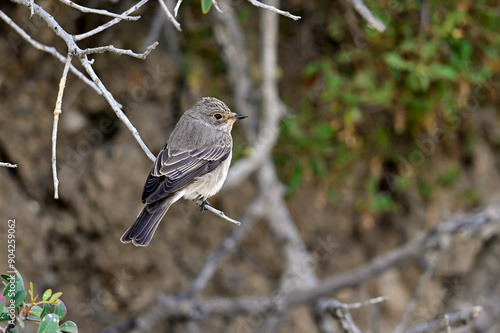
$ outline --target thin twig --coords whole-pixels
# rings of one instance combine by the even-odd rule
[[[232,228],[228,236],[224,238],[224,239],[220,245],[208,255],[202,268],[195,279],[194,279],[188,292],[192,296],[198,295],[205,287],[215,272],[217,268],[221,263],[236,247],[251,228],[256,220],[262,215],[264,206],[264,197],[258,196],[247,208],[246,213],[241,217],[242,225],[240,228]]]
[[[349,304],[340,302],[335,299],[331,299],[325,300],[321,302],[317,305],[320,311],[332,312],[339,308],[350,311],[350,310],[357,309],[368,306],[381,303],[387,301],[389,298],[386,296],[380,296],[363,301]]]
[[[155,42],[147,48],[145,52],[141,53],[136,53],[131,50],[128,50],[117,48],[112,45],[105,46],[85,49],[78,53],[79,56],[100,53],[110,52],[115,53],[121,55],[126,55],[140,59],[145,59],[153,49],[155,49],[159,42]]]
[[[66,58],[57,51],[54,47],[50,47],[40,43],[31,38],[27,33],[8,17],[5,13],[0,10],[0,17],[10,26],[25,40],[37,49],[41,51],[46,52],[52,55],[62,63],[66,63]],[[78,78],[93,89],[96,92],[100,95],[102,94],[98,87],[82,73],[75,67],[71,63],[70,68],[71,72]]]
[[[359,267],[322,280],[316,285],[288,291],[280,294],[280,299],[289,307],[310,302],[326,295],[338,292],[347,288],[352,288],[360,285],[389,269],[420,257],[428,250],[438,247],[442,240],[458,234],[467,235],[476,234],[480,237],[500,233],[500,207],[491,206],[477,212],[439,223],[437,226],[427,231],[413,240],[383,255],[376,257],[369,262]],[[163,295],[158,298],[159,302],[155,308],[169,318],[178,317],[184,317],[200,319],[209,315],[218,314],[229,316],[244,313],[265,313],[270,309],[276,309],[275,298],[272,294],[231,298],[220,297],[216,298],[201,298],[187,299],[183,297]],[[472,312],[464,313],[460,317],[477,317],[482,308],[474,308]],[[456,322],[456,315],[449,315],[450,325],[454,326]],[[432,331],[410,330],[405,333],[419,333]],[[441,317],[437,322],[436,327],[443,324]]]
[[[434,274],[435,270],[437,266],[437,256],[432,256],[429,261],[427,267],[426,271],[422,275],[419,280],[417,287],[411,300],[407,305],[404,313],[400,321],[396,327],[393,333],[403,333],[411,319],[412,315],[415,310],[422,295],[427,282],[431,279]]]
[[[257,7],[258,7],[273,11],[273,12],[277,13],[286,17],[288,17],[294,20],[298,20],[302,18],[301,17],[290,14],[289,12],[283,11],[273,6],[264,4],[256,0],[248,0],[251,4]]]
[[[319,312],[325,312],[329,313],[339,320],[341,325],[346,332],[360,333],[361,332],[357,326],[354,322],[350,314],[350,310],[357,309],[368,306],[381,303],[388,300],[387,296],[373,298],[362,302],[359,302],[350,304],[342,303],[335,299],[324,300],[316,303],[315,309]]]
[[[112,17],[127,21],[135,21],[141,18],[139,17],[141,16],[131,16],[113,13],[110,12],[106,10],[98,9],[91,8],[79,5],[69,0],[58,0],[63,3],[84,13],[89,13]]]
[[[440,332],[445,329],[449,327],[456,327],[465,326],[469,324],[473,321],[477,319],[482,313],[484,309],[480,306],[476,306],[471,309],[453,313],[447,314],[442,317],[427,323],[419,325],[411,329],[406,331],[405,333],[433,333]]]
[[[375,16],[365,4],[364,4],[362,0],[347,0],[354,8],[366,21],[370,27],[380,32],[385,32],[386,28],[385,24],[383,23],[377,18]]]
[[[238,221],[231,218],[230,218],[224,214],[225,213],[221,211],[214,208],[210,205],[207,203],[206,202],[203,206],[204,209],[208,210],[222,218],[228,221],[237,225],[238,225],[242,224]]]
[[[178,11],[183,0],[178,0],[176,4],[174,9],[174,13],[175,17],[177,17]]]
[[[117,102],[101,81],[91,66],[91,61],[84,55],[80,56],[81,49],[77,45],[75,41],[76,37],[67,33],[51,15],[38,5],[34,3],[35,14],[45,21],[55,34],[61,38],[67,45],[70,54],[78,56],[82,65],[94,83],[102,93],[117,116],[127,127],[141,147],[148,157],[153,161],[155,160],[155,156],[149,150],[136,129],[125,115],[121,109],[121,105]],[[96,33],[105,29],[119,22],[121,20],[116,18],[111,21],[93,30]],[[149,0],[142,0],[124,13],[127,14],[136,10]],[[12,0],[13,2],[28,6],[30,0]]]
[[[446,314],[444,316],[444,322],[446,329],[446,333],[451,333],[451,328],[449,320],[449,316],[450,315]]]
[[[166,5],[164,1],[165,0],[158,0],[161,6],[161,7],[166,14],[168,19],[169,19],[178,31],[182,31],[182,30],[179,23],[172,14]]]
[[[114,18],[114,19],[92,30],[82,34],[76,35],[73,36],[74,41],[79,41],[94,35],[105,30],[114,25],[118,23],[123,20],[120,18]],[[125,16],[127,16],[132,13],[136,11],[146,3],[150,0],[141,0],[141,1],[127,10],[120,15]]]
[[[30,0],[30,18],[29,16],[30,20],[33,16],[34,14],[34,0]]]
[[[354,321],[349,311],[347,311],[341,308],[337,308],[334,313],[334,317],[338,319],[340,323],[340,325],[345,333],[362,333]]]
[[[58,187],[59,181],[57,176],[56,153],[57,132],[59,117],[62,111],[62,100],[66,83],[67,76],[72,58],[72,56],[68,55],[62,76],[60,80],[58,93],[55,107],[54,112],[54,117],[52,137],[52,165],[54,188],[54,198],[57,199],[59,198],[58,191]]]
[[[123,112],[120,106],[109,91],[107,89],[97,75],[91,65],[86,55],[79,59],[83,66],[89,75],[102,92],[103,96],[108,102],[119,119],[123,122],[139,144],[142,149],[146,154],[150,160],[155,161],[156,157],[150,151],[141,138],[139,133],[137,130]]]
[[[5,162],[0,162],[0,167],[16,168],[17,168],[17,164],[13,164]]]
[[[222,13],[222,10],[220,9],[216,0],[212,0],[212,3],[216,10],[220,13]]]

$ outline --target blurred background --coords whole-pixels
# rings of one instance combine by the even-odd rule
[[[286,114],[281,119],[270,160],[278,182],[269,182],[269,191],[277,191],[308,254],[319,254],[310,268],[319,280],[353,269],[405,243],[449,217],[497,202],[500,177],[499,87],[500,83],[500,7],[497,1],[414,1],[371,0],[364,3],[388,28],[382,33],[372,29],[347,1],[283,1],[278,7],[302,18],[298,22],[280,15],[277,45],[278,57],[275,77]],[[116,117],[106,100],[70,73],[68,79],[59,126],[57,148],[60,199],[55,201],[51,165],[51,140],[54,106],[64,65],[50,55],[34,49],[2,21],[0,25],[0,161],[19,164],[17,169],[0,168],[0,244],[5,244],[7,218],[16,218],[16,265],[26,281],[33,281],[39,293],[48,288],[62,292],[69,314],[83,332],[96,332],[139,317],[157,304],[157,295],[184,295],[212,252],[237,228],[209,213],[202,214],[194,203],[181,200],[170,209],[147,249],[121,244],[119,238],[140,212],[142,188],[152,164],[122,122]],[[251,85],[244,102],[257,110],[247,122],[235,124],[233,164],[250,156],[266,114],[261,85],[266,74],[262,66],[263,10],[253,6],[246,0],[222,2],[223,14],[213,9],[204,16],[199,1],[183,1],[177,17],[183,32],[176,31],[154,1],[141,8],[137,22],[123,22],[78,44],[83,48],[110,44],[140,52],[157,39],[160,45],[144,60],[109,53],[94,55],[94,68],[152,152],[157,155],[181,114],[204,96],[215,96],[240,114],[232,68],[224,50],[223,32],[217,31],[224,17],[232,17],[242,33],[244,72]],[[500,265],[493,259],[483,266],[478,264],[500,246],[497,234],[456,241],[450,250],[439,257],[435,271],[418,299],[411,324],[425,323],[440,315],[476,305],[486,306],[500,299],[498,284]],[[283,245],[269,220],[257,217],[240,242],[216,270],[199,296],[230,298],[268,294],[280,288],[287,261],[283,259]],[[389,295],[387,302],[352,313],[362,331],[390,332],[400,320],[427,264],[414,260],[392,268],[358,286],[327,295],[348,303]],[[210,200],[212,205],[238,220],[264,189],[253,172]],[[28,8],[3,0],[0,8],[36,40],[55,47],[65,56],[65,44],[37,17],[30,18]],[[109,20],[101,16],[84,14],[55,1],[38,1],[71,34],[83,33]],[[321,332],[307,303],[290,309],[269,332]],[[244,331],[238,323],[248,322],[248,314],[231,317],[210,315],[197,323],[200,332],[258,331],[259,323]],[[183,320],[162,318],[153,323],[154,332],[191,332],[193,328]],[[119,2],[94,0],[85,5],[121,13],[135,3],[128,0]],[[486,320],[473,332],[495,332],[494,322]],[[0,270],[8,268],[1,259]]]

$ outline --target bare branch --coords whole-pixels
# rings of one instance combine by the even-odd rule
[[[127,21],[135,21],[141,18],[139,17],[141,16],[131,16],[112,13],[106,10],[95,9],[79,5],[69,0],[58,0],[61,2],[84,13],[89,13],[112,17]]]
[[[342,303],[335,299],[324,300],[324,301],[318,303],[318,310],[328,312],[333,312],[339,308],[350,311],[350,310],[357,309],[368,306],[385,302],[389,299],[387,296],[379,296],[381,297],[372,298],[368,300],[354,303],[350,304]]]
[[[350,310],[357,309],[363,307],[381,303],[388,300],[388,297],[384,296],[370,299],[365,301],[351,304],[346,304],[339,301],[335,299],[331,299],[317,302],[315,308],[316,312],[325,312],[330,313],[333,317],[338,319],[342,328],[343,328],[345,332],[352,333],[362,333],[354,322],[350,314]]]
[[[220,13],[222,13],[222,10],[220,9],[216,0],[212,0],[212,3],[216,10]]]
[[[50,47],[40,43],[32,39],[27,33],[8,17],[5,13],[0,10],[0,17],[10,26],[25,40],[37,49],[41,51],[46,52],[52,55],[62,63],[66,63],[66,58],[57,51],[54,47]],[[71,72],[100,95],[102,94],[98,87],[82,73],[71,64],[70,67]]]
[[[419,282],[412,298],[407,305],[404,313],[400,321],[394,331],[394,333],[403,333],[411,319],[412,315],[416,308],[419,300],[422,294],[427,283],[433,276],[437,265],[437,257],[433,256],[429,261],[426,271],[422,275],[419,280]]]
[[[362,0],[347,0],[354,8],[366,21],[370,27],[380,32],[385,32],[386,28],[385,24],[383,23],[377,18],[374,15],[370,10],[363,2]]]
[[[429,230],[408,243],[385,254],[377,257],[357,268],[320,281],[316,285],[291,290],[283,293],[233,298],[211,298],[205,299],[201,298],[187,299],[182,297],[163,295],[159,296],[157,310],[165,313],[164,317],[184,317],[200,319],[212,314],[222,314],[227,316],[244,313],[264,313],[275,310],[278,302],[284,302],[289,307],[309,302],[329,294],[335,293],[343,289],[355,287],[371,279],[386,270],[422,256],[427,250],[439,247],[444,238],[448,238],[458,234],[462,235],[479,234],[479,236],[496,234],[500,233],[500,207],[491,206],[474,213],[458,217],[452,220],[441,222],[435,227]],[[457,315],[449,315],[450,326],[455,326]],[[405,333],[433,332],[415,328]],[[474,308],[471,315],[478,314],[481,308]],[[438,321],[437,325],[441,325]]]
[[[241,224],[240,222],[228,217],[221,211],[214,208],[209,204],[205,201],[205,202],[203,205],[203,209],[204,209],[208,210],[222,218],[230,222],[239,226]]]
[[[174,9],[174,13],[175,17],[177,17],[178,11],[183,0],[178,0],[176,4]]]
[[[433,228],[425,232],[418,236],[413,240],[401,246],[390,251],[386,254],[374,258],[368,263],[347,272],[338,274],[324,280],[315,287],[308,290],[298,291],[294,294],[289,296],[292,298],[291,302],[302,302],[312,299],[347,288],[358,286],[371,279],[390,268],[398,266],[405,262],[421,257],[427,250],[439,248],[443,242],[448,242],[450,236],[463,233],[484,233],[488,235],[494,234],[500,232],[500,207],[488,206],[477,212],[458,217],[452,220],[441,222]]]
[[[483,309],[481,306],[476,306],[471,309],[450,314],[447,314],[440,318],[430,322],[415,327],[405,332],[406,333],[437,333],[449,328],[454,327],[466,326],[481,316]]]
[[[252,5],[272,11],[276,13],[292,19],[294,20],[298,20],[302,18],[301,17],[290,14],[289,12],[283,11],[273,6],[264,4],[256,0],[248,0]]]
[[[13,164],[4,162],[0,162],[0,167],[16,168],[17,168],[17,164]]]
[[[144,59],[148,56],[151,51],[155,49],[159,42],[155,42],[147,48],[145,52],[141,53],[136,53],[131,50],[126,50],[117,48],[112,45],[105,46],[85,49],[77,53],[79,56],[100,53],[110,52],[115,53],[121,55],[126,55],[140,59]]]
[[[59,198],[58,191],[58,187],[59,181],[57,176],[56,155],[57,130],[58,126],[59,116],[62,111],[62,100],[66,83],[67,76],[72,58],[72,56],[68,55],[62,76],[60,80],[58,93],[55,107],[54,112],[54,117],[52,137],[52,165],[54,188],[54,198],[57,199]]]
[[[123,112],[120,106],[109,91],[107,89],[97,75],[93,69],[86,55],[79,59],[83,66],[89,75],[102,92],[104,97],[108,102],[117,116],[127,127],[148,157],[150,160],[155,161],[156,158],[147,147],[141,138],[136,128],[132,124]]]
[[[105,24],[102,25],[86,33],[85,33],[78,35],[74,35],[73,37],[75,42],[79,41],[94,35],[105,30],[114,25],[122,21],[122,19],[120,18],[114,18],[114,19]],[[120,15],[123,16],[127,16],[132,13],[136,11],[146,3],[150,0],[141,0],[141,1]]]
[[[166,5],[164,1],[165,0],[158,0],[161,6],[161,7],[167,16],[167,17],[172,23],[178,31],[182,31],[182,30],[179,23],[172,14]]]

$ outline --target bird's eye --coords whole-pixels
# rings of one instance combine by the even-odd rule
[[[221,119],[222,117],[222,115],[218,113],[217,113],[213,115],[217,120]]]

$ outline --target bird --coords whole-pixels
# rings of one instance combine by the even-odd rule
[[[247,115],[234,113],[227,107],[225,103],[214,97],[205,97],[191,108],[184,112],[176,125],[169,138],[159,153],[146,180],[142,196],[142,203],[145,205],[130,228],[121,237],[121,242],[126,244],[131,242],[136,246],[143,247],[148,245],[162,219],[172,204],[182,198],[192,200],[200,206],[203,212],[208,198],[216,194],[221,188],[227,176],[229,167],[231,162],[233,142],[231,132],[234,123],[238,120],[247,118]]]

